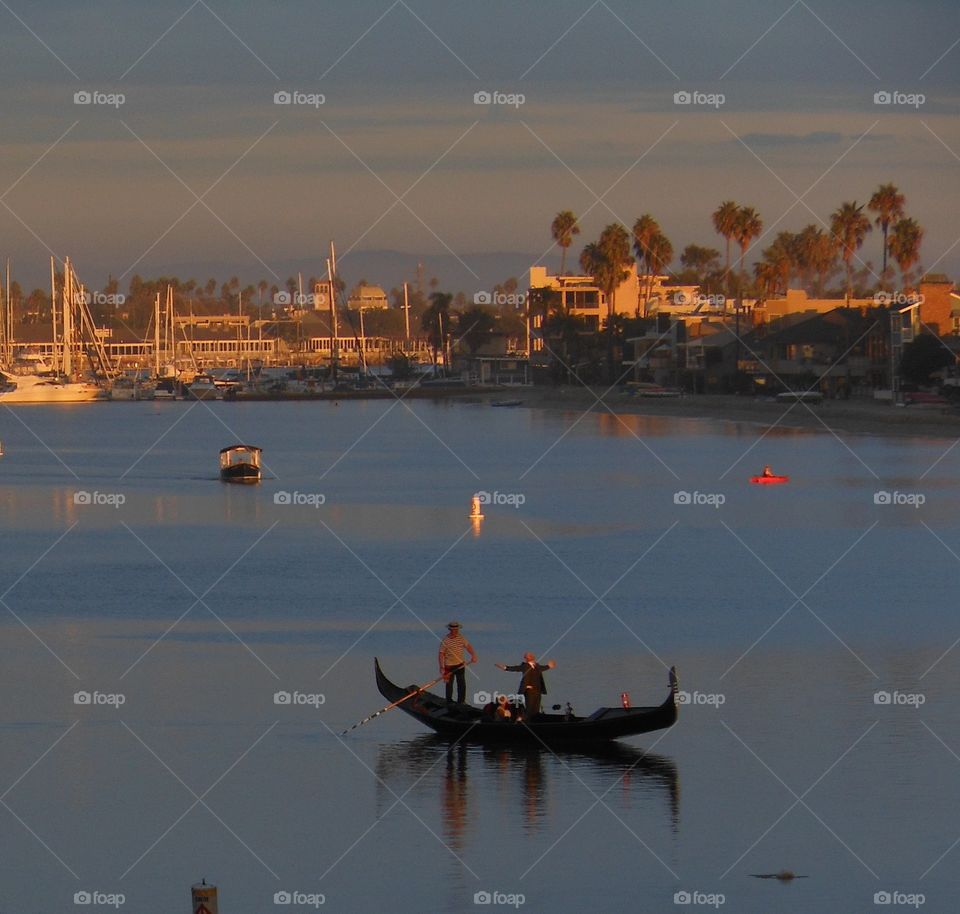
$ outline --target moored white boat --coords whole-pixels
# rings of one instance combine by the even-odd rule
[[[13,375],[0,372],[0,404],[23,403],[64,403],[87,402],[105,399],[106,392],[96,384],[87,382],[67,382],[54,377],[48,377],[32,374]]]
[[[212,376],[208,374],[198,374],[188,386],[186,390],[188,399],[218,399],[222,397],[222,392],[215,382]]]
[[[110,389],[110,400],[117,400],[137,401],[153,399],[155,390],[151,384],[142,382],[135,378],[123,377],[114,381]]]

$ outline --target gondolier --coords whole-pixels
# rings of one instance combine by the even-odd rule
[[[445,695],[448,703],[452,700],[454,679],[457,685],[457,703],[464,704],[466,691],[465,668],[466,663],[464,657],[465,652],[470,655],[470,663],[477,663],[477,656],[473,648],[460,632],[461,626],[456,620],[447,624],[448,634],[441,642],[438,655],[439,668],[445,682]]]
[[[525,704],[525,714],[528,719],[540,713],[541,696],[547,693],[543,672],[556,667],[556,662],[552,659],[545,665],[537,663],[535,656],[532,652],[526,652],[523,656],[523,663],[516,665],[495,664],[500,670],[523,673],[519,689],[524,698]]]

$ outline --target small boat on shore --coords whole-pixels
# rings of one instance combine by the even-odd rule
[[[785,391],[776,395],[776,402],[799,403],[805,403],[820,404],[823,400],[823,394],[818,391],[807,390],[803,391]]]
[[[255,483],[261,481],[261,448],[255,446],[236,444],[220,450],[220,477],[222,481],[237,483]]]
[[[585,718],[571,714],[541,714],[528,721],[499,721],[486,715],[485,711],[468,704],[449,703],[444,699],[427,691],[418,691],[418,686],[400,687],[388,679],[375,658],[375,673],[378,690],[389,702],[399,702],[398,708],[443,737],[471,742],[508,743],[542,745],[579,745],[598,744],[621,738],[668,728],[676,722],[678,715],[678,684],[674,667],[670,672],[670,692],[662,705],[646,707],[601,707]]]

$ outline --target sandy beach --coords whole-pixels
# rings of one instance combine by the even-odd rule
[[[733,395],[688,395],[677,398],[643,398],[626,396],[616,389],[562,386],[558,387],[537,387],[523,391],[523,406],[540,409],[610,411],[615,413],[666,417],[697,418],[756,424],[761,427],[796,428],[839,434],[907,436],[953,440],[960,437],[960,414],[941,406],[916,406],[900,407],[868,399],[826,400],[817,405],[799,403],[791,406],[765,398]]]

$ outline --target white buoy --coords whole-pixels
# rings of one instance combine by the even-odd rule
[[[192,908],[193,914],[218,914],[217,886],[207,885],[204,879],[202,882],[193,886],[191,890],[192,898]]]
[[[480,499],[478,495],[473,495],[471,502],[471,509],[470,518],[479,520],[483,518],[484,516],[481,511],[480,503]]]

